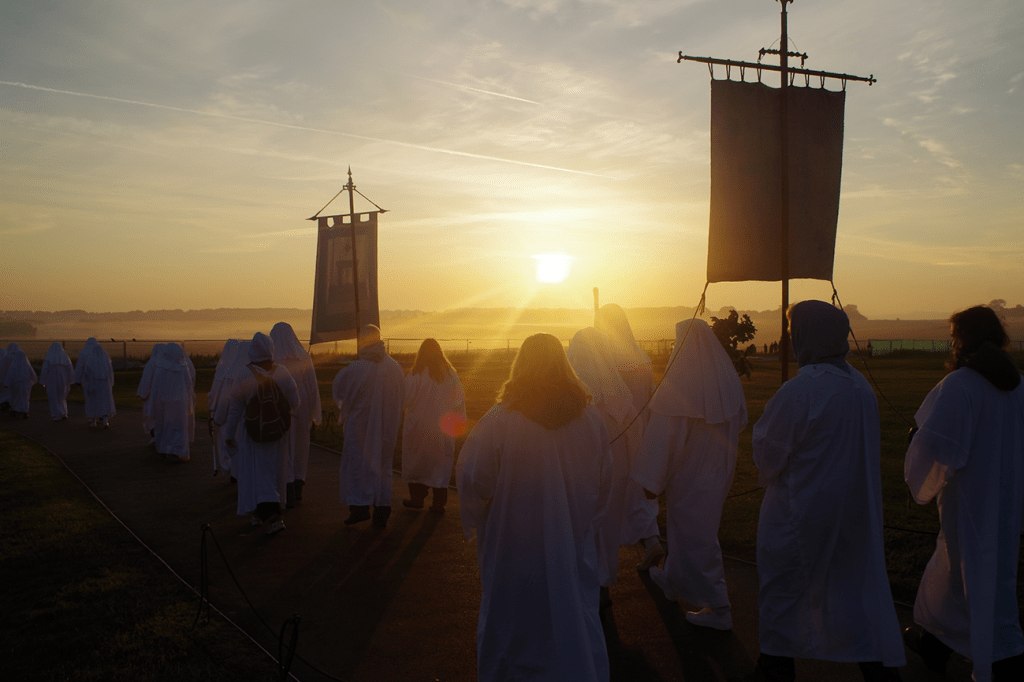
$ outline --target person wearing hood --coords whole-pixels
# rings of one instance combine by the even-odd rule
[[[37,381],[37,376],[24,351],[17,347],[5,357],[6,370],[0,381],[6,390],[12,416],[28,418],[31,388]]]
[[[180,461],[187,461],[190,457],[190,443],[194,441],[194,396],[191,377],[184,350],[176,343],[168,343],[156,364],[147,401],[150,406],[154,427],[155,446],[158,454]]]
[[[686,614],[688,622],[725,631],[732,628],[732,618],[718,533],[723,505],[733,482],[739,434],[747,423],[746,404],[740,380],[729,357],[707,323],[701,319],[677,323],[675,347],[665,376],[650,403],[651,416],[630,475],[652,497],[665,492],[669,551],[663,568],[651,567],[650,576],[670,601],[681,599],[699,608]]]
[[[85,400],[85,415],[90,426],[99,426],[102,421],[103,428],[109,428],[109,417],[116,413],[112,389],[114,382],[114,373],[109,355],[94,337],[90,337],[79,354],[71,382],[81,385]]]
[[[284,487],[287,507],[293,507],[294,503],[301,500],[307,472],[310,448],[311,426],[321,422],[321,400],[316,376],[311,357],[303,347],[290,324],[280,321],[271,329],[270,336],[274,343],[274,362],[282,365],[289,371],[299,391],[300,403],[295,413],[295,419],[288,433],[288,452],[282,467],[280,484]]]
[[[600,413],[611,438],[612,466],[612,484],[607,512],[597,534],[597,541],[601,590],[601,609],[611,607],[609,589],[617,580],[620,545],[634,545],[642,540],[655,544],[663,556],[656,519],[647,514],[645,509],[650,503],[645,497],[641,486],[630,480],[630,470],[644,433],[643,421],[638,419],[631,392],[616,368],[607,334],[599,329],[591,327],[576,332],[566,353],[570,365],[591,396],[591,403]],[[642,525],[636,523],[640,518]]]
[[[795,658],[859,663],[865,680],[899,680],[895,667],[905,664],[904,649],[886,570],[883,537],[879,415],[874,391],[869,383],[845,361],[850,330],[847,314],[824,301],[797,302],[787,312],[793,345],[800,368],[797,376],[783,384],[768,402],[753,431],[753,460],[759,471],[758,484],[766,489],[759,516],[756,554],[759,579],[759,618],[760,652],[755,673],[772,682],[795,679]]]
[[[68,416],[68,411],[66,399],[70,389],[73,372],[73,366],[61,343],[53,341],[43,361],[39,375],[39,382],[46,387],[47,394],[51,416],[54,421],[66,420]]]
[[[973,661],[973,678],[980,682],[1024,679],[1024,644],[1016,597],[1018,559],[1024,500],[1024,389],[1019,368],[1005,348],[1010,341],[996,312],[985,306],[977,306],[952,314],[950,372],[927,396],[915,416],[917,427],[905,457],[905,479],[916,502],[923,505],[937,499],[940,527],[935,550],[924,571],[914,605],[914,626],[903,634],[910,649],[919,654],[931,670],[942,675],[952,650]]]
[[[343,523],[350,525],[370,519],[369,506],[373,505],[373,526],[385,528],[391,512],[394,457],[404,400],[404,373],[400,365],[388,355],[377,326],[370,324],[362,326],[358,339],[358,358],[336,374],[331,392],[339,411],[338,423],[344,425],[344,440],[340,466],[341,503],[349,506],[350,515]]]
[[[467,543],[475,538],[482,590],[477,633],[478,678],[483,682],[517,679],[606,681],[611,673],[599,612],[600,577],[596,538],[605,516],[612,485],[613,463],[605,421],[568,362],[560,340],[542,332],[524,340],[495,404],[479,421],[464,444],[456,467],[462,525]]]
[[[248,363],[237,378],[230,397],[225,430],[229,437],[225,441],[225,446],[231,454],[232,470],[238,485],[237,515],[250,515],[253,527],[268,523],[267,534],[275,534],[285,528],[281,515],[284,489],[279,488],[279,473],[283,458],[287,456],[288,440],[287,432],[271,442],[257,442],[250,433],[250,422],[259,420],[263,415],[258,409],[256,415],[247,414],[249,407],[260,388],[261,382],[272,381],[287,401],[292,420],[299,403],[299,395],[294,381],[286,368],[273,362],[274,344],[269,336],[257,331],[247,350]]]
[[[207,396],[207,403],[210,416],[211,432],[214,442],[214,474],[231,474],[231,461],[225,442],[229,436],[224,428],[233,384],[232,376],[236,373],[235,363],[240,358],[239,351],[242,345],[237,339],[228,339],[225,343],[216,366],[214,378]],[[218,421],[218,414],[222,415]],[[244,353],[241,357],[247,357]]]
[[[464,432],[466,423],[465,396],[457,374],[436,340],[429,337],[422,342],[410,372],[405,378],[404,404],[405,414],[402,433],[402,481],[408,485],[410,499],[403,501],[403,506],[422,510],[428,492],[432,492],[431,512],[444,513],[453,469],[455,438]]]
[[[158,343],[153,346],[150,357],[144,367],[137,390],[137,396],[143,400],[142,414],[143,412],[142,427],[145,433],[151,436],[150,444],[155,443],[155,422],[152,412],[152,402],[149,400],[153,381],[157,366],[167,347],[166,343]]]
[[[0,410],[7,412],[10,408],[9,395],[9,391],[4,385],[3,380],[6,374],[7,369],[11,360],[10,356],[13,350],[21,349],[17,342],[11,342],[6,349],[0,347]]]

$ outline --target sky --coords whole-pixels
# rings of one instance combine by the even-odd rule
[[[778,47],[780,4],[771,0],[454,0],[274,1],[0,0],[0,309],[112,311],[233,307],[312,307],[317,225],[307,220],[341,189],[351,168],[357,189],[382,208],[379,244],[380,308],[429,311],[468,307],[590,307],[595,286],[605,301],[626,307],[696,305],[705,284],[710,180],[710,75],[705,64],[676,61],[679,53],[756,62],[759,48]],[[877,84],[847,84],[844,162],[833,280],[842,300],[872,318],[928,316],[999,298],[1024,304],[1024,3],[1014,0],[968,3],[950,0],[800,0],[788,6],[791,49],[810,54],[805,68],[877,77]],[[779,283],[712,283],[707,292],[708,308],[773,309],[780,305]],[[830,297],[829,283],[804,279],[792,283],[790,300]],[[540,254],[563,254],[563,281],[553,280]],[[324,214],[348,212],[343,195]],[[357,195],[356,210],[374,209]]]

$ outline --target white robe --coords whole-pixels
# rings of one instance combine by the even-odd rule
[[[224,425],[230,403],[231,388],[234,382],[233,375],[236,370],[235,363],[240,361],[239,350],[241,343],[235,339],[229,339],[225,344],[217,364],[214,378],[207,396],[207,404],[214,432],[215,444],[214,474],[220,473],[231,474],[231,459],[225,441],[231,438],[237,440],[234,435],[229,436]]]
[[[767,488],[760,512],[757,541],[761,652],[769,655],[851,662],[879,661],[889,667],[905,665],[904,650],[885,566],[883,539],[879,416],[874,392],[863,376],[844,363],[849,372],[824,362],[802,366],[798,376],[785,383],[769,401],[753,432],[753,457],[759,471],[759,484]]]
[[[288,357],[277,359],[275,354],[275,362],[283,365],[292,376],[296,384],[300,399],[300,404],[294,412],[295,416],[288,434],[288,452],[282,472],[282,479],[285,484],[298,480],[305,481],[307,472],[310,449],[310,426],[321,422],[322,409],[316,375],[309,357],[297,358]]]
[[[476,537],[482,592],[477,635],[478,676],[481,682],[518,679],[562,681],[609,679],[609,664],[599,613],[599,585],[595,536],[606,509],[611,483],[611,454],[603,419],[595,408],[588,406],[581,416],[551,431],[498,404],[482,417],[464,445],[456,468],[462,524],[467,542]]]
[[[73,376],[73,382],[82,385],[85,402],[85,415],[88,420],[116,414],[112,388],[114,384],[114,373],[109,355],[98,343],[86,343],[79,355]]]
[[[977,372],[963,367],[950,374],[930,392],[914,418],[921,429],[915,434],[905,458],[905,478],[916,501],[923,504],[937,497],[941,528],[935,551],[925,570],[914,605],[914,620],[954,650],[974,661],[974,678],[982,682],[990,679],[991,662],[1024,653],[1024,644],[1016,600],[1018,555],[1024,502],[1024,383],[1011,392],[999,391]]]
[[[38,381],[46,387],[51,416],[56,420],[67,416],[68,412],[66,399],[70,389],[73,370],[72,364],[64,349],[57,343],[52,345],[42,364]]]
[[[161,454],[174,455],[185,460],[190,459],[190,445],[194,440],[194,396],[192,380],[183,350],[175,344],[169,344],[162,357],[157,360],[152,380],[152,385],[148,400],[154,425],[156,451]]]
[[[591,327],[579,331],[574,336],[567,351],[567,359],[592,397],[592,404],[601,414],[610,437],[612,458],[612,482],[607,510],[596,537],[599,561],[599,577],[601,586],[608,587],[616,583],[620,545],[634,544],[645,538],[659,535],[657,523],[657,500],[646,500],[642,488],[630,479],[630,469],[643,436],[643,420],[636,417],[637,413],[632,392],[615,366],[607,336],[604,331]]]
[[[404,372],[396,361],[385,354],[379,363],[368,359],[357,359],[337,374],[333,383],[333,398],[339,409],[339,424],[344,424],[344,440],[340,468],[340,496],[342,504],[361,506],[367,505],[390,506],[392,495],[392,477],[394,454],[404,399]]]
[[[152,412],[152,404],[149,399],[152,388],[153,377],[158,363],[168,345],[162,343],[154,345],[149,359],[144,367],[137,390],[137,396],[143,399],[143,415],[142,426],[144,433],[149,434],[155,429],[155,422]]]
[[[6,371],[0,382],[8,391],[7,397],[11,411],[25,414],[29,412],[31,388],[37,381],[37,376],[24,351],[18,349],[4,359],[8,361]]]
[[[257,389],[257,381],[250,369],[246,368],[245,373],[238,376],[230,400],[225,430],[227,434],[237,434],[237,448],[231,453],[232,473],[237,479],[238,493],[237,515],[251,514],[259,503],[282,503],[283,490],[278,488],[279,470],[282,458],[287,455],[287,437],[272,443],[256,443],[249,436],[244,426],[246,406]],[[294,419],[294,409],[299,405],[299,395],[293,379],[282,365],[275,365],[272,375],[262,369],[254,366],[256,372],[265,377],[271,376],[292,406]]]
[[[447,488],[451,481],[454,458],[455,434],[463,431],[466,423],[465,396],[457,375],[452,370],[439,384],[431,378],[428,369],[424,368],[420,373],[408,375],[405,379],[405,415],[402,433],[402,482],[407,483],[418,483],[433,488]]]
[[[676,346],[667,373],[650,404],[651,415],[644,434],[644,439],[633,465],[631,477],[644,488],[656,494],[665,493],[667,509],[668,554],[663,568],[651,567],[650,576],[670,600],[681,599],[695,606],[717,608],[730,606],[718,534],[723,506],[733,481],[739,433],[748,421],[742,386],[732,362],[707,324],[703,320],[687,321],[677,324]]]
[[[0,376],[0,403],[9,403],[9,397],[10,393],[9,389],[5,386],[4,381],[7,369],[11,361],[13,351],[21,349],[17,342],[13,342],[8,345],[6,349],[0,349]]]

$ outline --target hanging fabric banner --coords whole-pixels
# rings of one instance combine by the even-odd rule
[[[357,338],[357,304],[360,324],[379,324],[377,265],[377,211],[351,215],[318,216],[318,236],[316,270],[310,344]],[[353,260],[353,229],[355,234],[356,258]],[[354,273],[358,273],[358,289],[354,283]]]
[[[781,225],[781,90],[757,83],[712,80],[711,95],[711,190],[707,272],[708,282],[759,280],[774,281],[783,280]],[[788,87],[789,184],[789,278],[832,279],[841,182],[845,93],[814,88]]]

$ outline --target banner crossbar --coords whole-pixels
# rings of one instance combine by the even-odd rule
[[[685,55],[680,51],[677,63],[681,63],[684,60],[705,63],[711,65],[723,65],[729,67],[735,66],[754,69],[779,72],[783,70],[781,66],[756,62],[749,62],[708,57],[700,57]],[[822,78],[832,78],[844,81],[853,81],[866,82],[870,85],[877,82],[872,73],[869,77],[789,67],[785,69],[788,74],[798,74],[808,76],[816,76]]]

